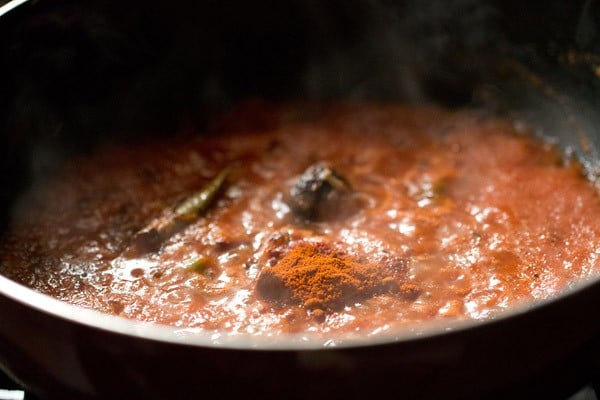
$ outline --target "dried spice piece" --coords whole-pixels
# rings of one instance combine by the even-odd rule
[[[351,192],[351,188],[349,182],[341,175],[327,164],[323,162],[319,162],[310,166],[300,175],[295,183],[290,190],[290,197],[288,202],[291,208],[296,215],[304,219],[311,221],[316,221],[328,219],[337,215],[339,210],[344,207],[343,203],[348,199]]]

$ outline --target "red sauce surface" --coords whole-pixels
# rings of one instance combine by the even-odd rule
[[[191,134],[130,146],[107,146],[91,156],[74,160],[51,179],[35,185],[20,203],[11,228],[0,243],[0,274],[70,303],[135,319],[182,327],[225,330],[235,334],[274,335],[284,332],[303,332],[372,335],[433,320],[482,319],[523,302],[551,297],[573,283],[596,275],[600,250],[600,203],[596,187],[582,176],[578,163],[565,161],[552,146],[515,129],[510,123],[466,112],[451,112],[440,109],[377,105],[338,106],[317,113],[295,108],[257,114],[244,112],[226,117],[216,123],[218,134]],[[314,162],[327,162],[352,185],[353,207],[312,222],[293,215],[288,199],[291,185]],[[157,250],[141,254],[129,253],[134,235],[146,226],[159,224],[171,216],[174,205],[212,179],[227,165],[232,167],[224,189],[205,213],[163,241]],[[319,248],[321,260],[335,262],[335,274],[347,274],[345,292],[318,293],[292,284],[320,272],[311,261],[286,280],[277,274],[299,262],[289,256],[302,245]],[[189,267],[200,257],[205,262],[202,268]],[[328,280],[328,289],[340,289]]]

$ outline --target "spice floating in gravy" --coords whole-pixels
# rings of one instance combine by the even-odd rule
[[[302,218],[315,221],[336,218],[343,211],[351,208],[350,197],[351,188],[348,181],[324,162],[320,162],[308,167],[296,181],[290,190],[290,198],[288,202],[293,212]]]
[[[131,256],[136,256],[159,250],[161,244],[171,236],[184,228],[198,218],[201,213],[205,212],[212,203],[223,186],[230,171],[229,166],[219,173],[213,180],[209,182],[199,191],[192,194],[176,206],[172,214],[157,221],[152,222],[134,236],[132,243],[125,252]]]
[[[484,319],[523,303],[553,297],[574,283],[597,276],[600,247],[600,203],[596,186],[583,177],[579,164],[563,157],[553,146],[515,129],[510,122],[463,111],[451,112],[436,108],[362,104],[331,107],[318,111],[292,107],[275,112],[231,114],[215,122],[209,132],[153,140],[133,146],[108,146],[89,156],[74,159],[52,178],[37,184],[19,201],[12,223],[0,243],[0,272],[12,279],[70,303],[134,319],[204,330],[218,330],[241,335],[277,335],[288,332],[339,338],[376,335],[433,321]]]

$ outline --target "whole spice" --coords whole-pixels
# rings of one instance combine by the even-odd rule
[[[225,182],[232,168],[227,167],[220,172],[220,173],[197,192],[188,197],[174,209],[175,219],[182,221],[192,221],[195,219],[211,205]]]
[[[171,215],[164,221],[160,221],[157,226],[155,220],[140,231],[133,237],[131,245],[125,250],[124,255],[131,257],[136,257],[159,250],[164,241],[187,226],[192,223],[205,212],[214,202],[226,181],[231,169],[230,167],[225,167],[217,176],[207,183],[198,191],[189,196],[177,206],[174,209]]]
[[[343,210],[351,209],[353,205],[349,200],[352,192],[350,185],[346,179],[327,164],[323,162],[319,162],[308,167],[298,178],[295,183],[291,188],[288,203],[294,213],[299,217],[308,221],[319,221],[332,218],[338,215]]]

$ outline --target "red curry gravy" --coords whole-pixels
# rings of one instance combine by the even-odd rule
[[[482,319],[524,302],[551,297],[572,284],[597,274],[600,251],[600,204],[596,186],[582,176],[580,165],[561,156],[553,146],[516,129],[509,121],[483,117],[472,112],[384,105],[336,106],[316,113],[300,108],[243,112],[220,119],[212,130],[219,134],[185,134],[128,146],[112,145],[67,164],[55,177],[35,185],[19,204],[13,223],[0,245],[0,272],[9,278],[69,303],[135,319],[189,328],[225,330],[234,334],[271,335],[287,332],[338,333],[372,335],[433,320]],[[155,234],[174,220],[174,211],[187,197],[212,181],[224,168],[229,172],[206,209],[162,235]],[[303,194],[314,202],[302,209]]]

